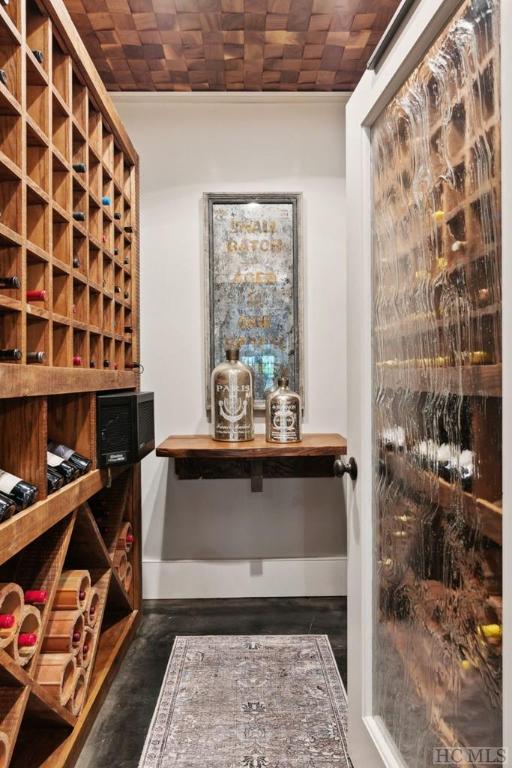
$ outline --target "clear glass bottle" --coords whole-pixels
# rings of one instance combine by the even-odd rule
[[[212,437],[216,440],[230,442],[248,441],[254,439],[253,394],[253,383],[251,370],[239,361],[239,348],[227,348],[226,353],[226,361],[222,362],[213,370],[211,379],[212,423]]]
[[[300,442],[302,438],[301,420],[302,412],[300,396],[289,389],[289,381],[287,377],[278,378],[278,388],[270,393],[266,401],[266,441],[271,442],[285,443]]]

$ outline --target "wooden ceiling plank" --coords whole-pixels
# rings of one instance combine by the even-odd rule
[[[104,81],[110,90],[167,90],[197,90],[337,90],[354,87],[365,68],[366,62],[398,4],[398,0],[215,0],[64,0]]]

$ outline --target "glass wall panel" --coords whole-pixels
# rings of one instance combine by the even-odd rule
[[[502,626],[501,569],[502,469],[501,446],[501,245],[500,218],[499,5],[493,0],[465,2],[374,124],[371,135],[373,212],[374,514],[374,714],[382,718],[410,767],[432,766],[436,746],[501,746],[501,646]]]

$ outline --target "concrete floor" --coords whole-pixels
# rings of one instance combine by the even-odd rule
[[[175,635],[215,634],[328,634],[341,675],[346,686],[346,598],[267,598],[259,599],[145,601],[143,620],[88,738],[77,764],[77,768],[137,768],[139,760],[168,661]]]

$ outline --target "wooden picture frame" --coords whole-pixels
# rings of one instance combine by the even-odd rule
[[[302,242],[302,193],[206,193],[203,197],[204,211],[205,337],[205,375],[206,409],[210,410],[210,379],[212,370],[224,359],[224,350],[228,343],[240,346],[240,359],[253,370],[255,410],[265,410],[265,392],[272,387],[278,376],[285,375],[290,379],[290,387],[304,397],[303,368],[303,265]]]

